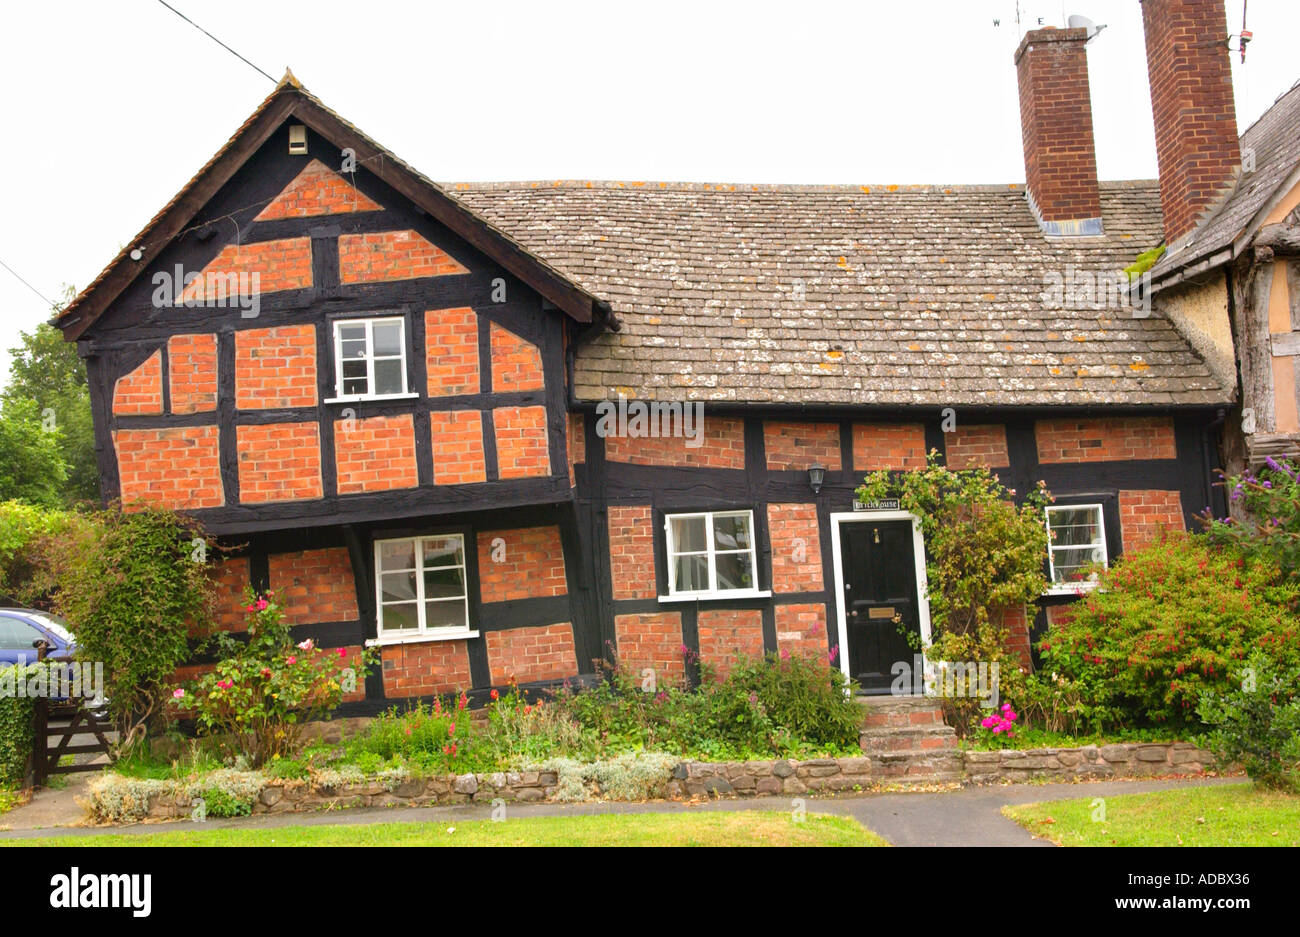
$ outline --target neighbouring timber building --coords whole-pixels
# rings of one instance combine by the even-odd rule
[[[1021,652],[1078,591],[1077,572],[1224,505],[1212,473],[1300,440],[1297,406],[1300,90],[1291,91],[1239,139],[1227,57],[1223,0],[1145,0],[1144,9],[1160,181],[1097,182],[1083,29],[1031,31],[1016,52],[1028,184],[977,186],[777,186],[586,182],[435,184],[371,140],[287,76],[233,137],[56,321],[87,361],[105,496],[188,511],[240,550],[218,564],[221,626],[238,629],[243,587],[275,588],[298,632],[328,647],[382,646],[382,663],[347,706],[359,713],[430,694],[519,683],[543,685],[585,673],[613,646],[623,663],[682,675],[684,646],[715,665],[761,650],[828,654],[871,691],[887,691],[893,661],[912,658],[891,618],[929,634],[919,525],[887,503],[855,511],[853,490],[871,469],[913,470],[936,448],[954,468],[985,464],[1021,493],[1042,478],[1058,498],[1049,514],[1052,591],[1034,607],[1005,613]],[[699,434],[666,437],[599,431],[600,405],[620,401],[703,404]],[[1107,286],[1143,250],[1169,245],[1140,294]]]

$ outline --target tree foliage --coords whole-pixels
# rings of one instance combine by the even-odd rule
[[[85,365],[78,355],[75,343],[66,341],[58,330],[46,322],[33,330],[20,333],[21,345],[8,350],[11,356],[9,380],[0,398],[0,408],[7,414],[13,409],[30,422],[34,412],[37,426],[46,431],[56,431],[45,440],[59,455],[64,468],[56,483],[60,503],[70,504],[80,501],[98,502],[100,497],[99,474],[94,444],[93,424]],[[0,497],[20,497],[1,490]],[[48,475],[49,468],[38,467]]]

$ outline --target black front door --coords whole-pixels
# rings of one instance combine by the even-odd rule
[[[849,673],[865,693],[887,694],[895,678],[890,669],[895,662],[902,661],[911,666],[916,651],[905,635],[919,636],[919,612],[912,522],[904,521],[857,521],[843,523],[840,528],[845,612],[847,627]]]

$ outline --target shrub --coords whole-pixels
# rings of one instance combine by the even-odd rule
[[[1102,575],[1099,588],[1073,607],[1073,618],[1042,640],[1043,668],[1078,682],[1085,717],[1094,727],[1160,725],[1177,729],[1197,725],[1196,706],[1203,692],[1230,690],[1232,673],[1255,647],[1286,668],[1300,662],[1296,612],[1300,599],[1300,586],[1284,581],[1279,569],[1264,559],[1248,560],[1232,549],[1218,546],[1201,536],[1175,532],[1125,556]]]
[[[1251,471],[1225,479],[1230,501],[1244,509],[1239,518],[1214,519],[1208,512],[1200,518],[1212,542],[1230,546],[1249,559],[1261,559],[1279,569],[1285,578],[1300,582],[1300,471],[1294,463],[1268,458],[1258,475]]]
[[[251,815],[255,803],[266,785],[266,778],[258,773],[226,768],[209,772],[185,786],[185,792],[191,803],[195,800],[201,801],[204,815],[216,817],[231,817]]]
[[[576,693],[559,693],[556,704],[576,721],[596,751],[659,750],[682,756],[719,760],[794,756],[856,749],[862,713],[851,697],[849,681],[823,660],[771,655],[764,658],[739,659],[723,679],[717,679],[705,665],[699,686],[692,691],[683,685],[658,684],[647,692],[627,670],[607,661],[602,664],[604,679],[599,685]]]
[[[119,750],[130,750],[164,715],[172,674],[188,659],[190,628],[205,625],[211,586],[204,563],[195,560],[204,556],[205,537],[196,522],[168,511],[149,507],[127,513],[115,508],[93,515],[93,522],[61,536],[54,547],[58,586],[54,609],[69,620],[77,638],[79,659],[103,663],[109,710],[119,732]]]
[[[0,691],[0,786],[21,786],[25,781],[28,763],[34,745],[33,730],[34,698]],[[0,669],[0,687],[13,686],[16,681],[25,681],[29,672],[35,672],[35,667],[10,667]]]
[[[219,661],[210,672],[171,694],[175,705],[193,715],[201,731],[230,739],[254,769],[270,759],[288,756],[296,751],[303,723],[329,714],[360,681],[343,648],[329,652],[316,647],[310,639],[294,645],[273,594],[258,596],[250,590],[246,593],[247,643],[240,643],[224,633],[217,640],[231,655]]]
[[[852,699],[853,686],[840,670],[821,658],[770,654],[763,658],[747,658],[735,663],[721,685],[733,687],[750,701],[753,696],[780,737],[774,747],[778,753],[800,747],[798,743],[830,749],[857,747],[862,721],[862,710]]]
[[[528,767],[532,769],[557,772],[557,781],[554,799],[561,801],[574,802],[595,799],[622,801],[635,801],[665,797],[673,768],[681,760],[670,753],[644,752],[624,753],[608,759],[594,762],[584,762],[566,758],[556,758]]]
[[[1226,692],[1207,691],[1201,698],[1197,711],[1204,722],[1213,727],[1202,742],[1225,764],[1240,763],[1254,781],[1264,787],[1300,793],[1300,667],[1279,669],[1269,656],[1258,651],[1251,654],[1242,670],[1236,676],[1241,680],[1236,687]]]
[[[92,819],[104,823],[128,823],[146,819],[148,812],[150,799],[159,796],[174,796],[179,792],[174,781],[149,778],[139,778],[108,772],[90,781],[86,788],[87,796],[83,804]]]
[[[1046,588],[1047,542],[1044,533],[1044,507],[1052,498],[1042,481],[1015,505],[1016,490],[1005,488],[987,468],[953,470],[940,465],[938,452],[931,450],[923,470],[899,473],[878,470],[867,477],[856,493],[861,503],[897,497],[900,508],[919,517],[925,541],[931,627],[936,636],[946,633],[973,635],[996,618],[994,612],[1034,602]]]

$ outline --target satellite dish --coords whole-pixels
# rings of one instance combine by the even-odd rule
[[[1087,32],[1086,42],[1089,42],[1097,36],[1101,30],[1107,28],[1105,24],[1098,25],[1085,16],[1075,14],[1069,16],[1067,22],[1067,28],[1084,28]]]

